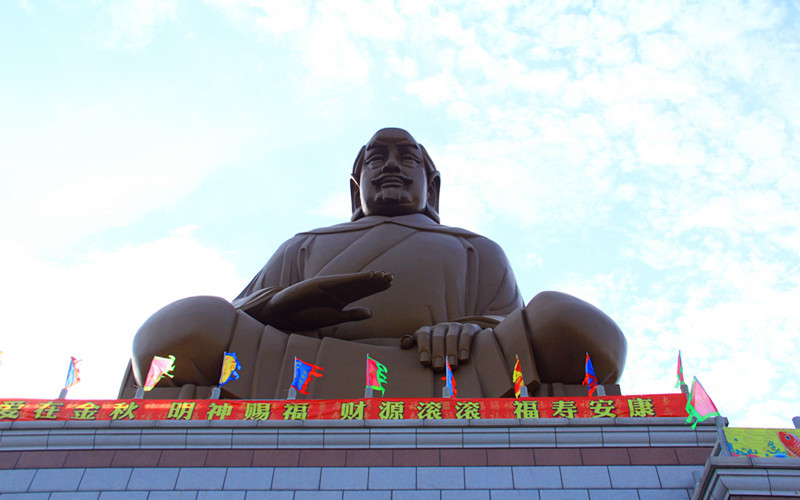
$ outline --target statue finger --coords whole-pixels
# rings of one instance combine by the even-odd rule
[[[459,359],[462,363],[468,361],[470,357],[472,343],[476,334],[483,330],[477,325],[471,323],[463,325],[458,343],[458,355]]]
[[[369,273],[371,274],[365,281],[373,294],[387,289],[391,286],[394,278],[394,274],[386,271],[377,271]]]
[[[448,326],[443,324],[433,325],[431,336],[431,345],[432,367],[435,371],[444,371],[445,341],[445,337]]]
[[[343,321],[359,321],[371,318],[372,314],[371,310],[366,307],[359,306],[344,310],[341,312],[344,316]]]
[[[381,292],[387,290],[392,284],[394,279],[394,275],[395,274],[381,271],[376,273],[371,281],[372,285],[372,290],[371,294]]]
[[[431,362],[431,327],[426,326],[415,331],[414,336],[418,349],[420,363],[424,366],[430,366]]]
[[[458,323],[449,323],[445,337],[445,350],[448,361],[452,369],[457,368],[459,361],[458,355],[459,339],[459,334],[462,329],[462,325]]]

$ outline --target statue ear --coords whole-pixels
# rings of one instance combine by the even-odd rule
[[[441,179],[438,171],[435,171],[428,175],[432,178],[428,179],[427,202],[427,208],[435,214],[435,220],[438,222],[439,203]]]
[[[427,192],[427,200],[425,212],[431,219],[438,223],[440,222],[439,211],[440,185],[441,184],[440,175],[427,151],[421,143],[419,147],[422,152],[426,171],[428,185]]]
[[[352,212],[351,220],[354,221],[364,216],[361,206],[359,179],[361,170],[363,166],[363,161],[366,147],[362,146],[354,163],[352,175],[350,177],[351,208]]]

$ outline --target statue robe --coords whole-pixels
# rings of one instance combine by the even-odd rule
[[[442,375],[420,365],[417,348],[400,349],[400,338],[421,327],[449,321],[477,323],[485,327],[494,327],[506,316],[524,307],[512,270],[501,248],[489,239],[462,229],[439,225],[423,214],[395,217],[370,216],[360,220],[298,234],[283,244],[232,305],[238,309],[236,327],[229,349],[236,351],[250,375],[239,383],[228,384],[233,396],[243,397],[284,398],[291,384],[294,356],[323,367],[325,376],[310,382],[309,398],[354,398],[363,396],[367,353],[389,368],[385,397],[429,397],[441,395]],[[287,334],[269,326],[264,326],[241,312],[261,304],[284,287],[317,276],[371,271],[390,271],[395,277],[391,288],[350,304],[369,307],[373,313],[370,319],[344,323],[310,332]],[[511,385],[510,373],[515,355],[534,366],[528,343],[523,338],[499,340],[490,328],[475,335],[471,360],[454,371],[460,397],[498,397],[508,392]],[[529,381],[535,374],[527,369]]]

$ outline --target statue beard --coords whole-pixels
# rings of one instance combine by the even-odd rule
[[[376,195],[375,198],[376,203],[384,205],[393,205],[411,201],[411,197],[407,191],[403,189],[392,187],[382,188]]]
[[[392,172],[383,174],[372,180],[373,185],[379,188],[373,200],[378,204],[385,205],[390,205],[401,204],[409,202],[413,199],[409,192],[410,187],[413,183],[413,179],[400,173],[396,173]]]

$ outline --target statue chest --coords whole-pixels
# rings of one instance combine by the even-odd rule
[[[369,307],[373,314],[371,319],[339,325],[325,330],[320,333],[349,340],[382,337],[399,337],[411,333],[419,327],[457,319],[475,313],[470,311],[468,301],[472,291],[475,262],[474,250],[463,238],[446,234],[416,230],[392,225],[383,225],[359,234],[349,233],[317,236],[301,250],[302,280],[316,276],[368,271],[389,271],[395,276],[392,286],[386,291],[361,299],[353,304]]]

